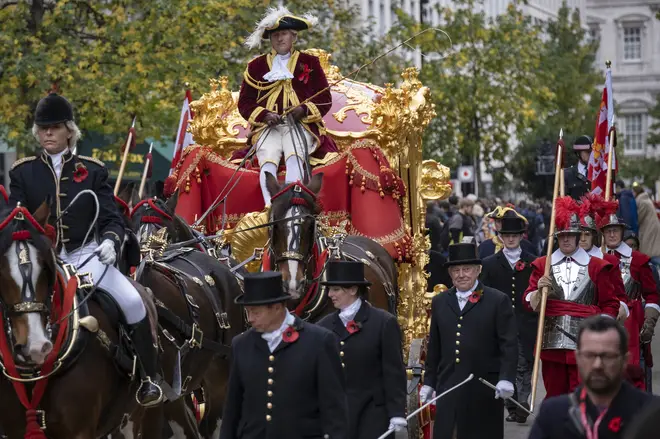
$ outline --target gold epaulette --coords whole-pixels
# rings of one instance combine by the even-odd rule
[[[80,159],[92,162],[99,165],[99,166],[103,167],[106,165],[102,161],[92,157],[79,155],[77,157]]]
[[[24,163],[35,160],[38,157],[36,156],[29,156],[20,159],[14,162],[10,169],[11,170],[15,169],[15,168]]]

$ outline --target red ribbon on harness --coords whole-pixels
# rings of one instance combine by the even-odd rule
[[[37,408],[45,392],[50,377],[46,377],[36,382],[30,400],[28,396],[24,383],[11,380],[12,385],[21,403],[26,408],[26,426],[25,439],[48,439],[37,422]],[[40,376],[46,376],[51,372],[67,334],[69,318],[61,323],[54,345],[53,349],[46,359],[42,367]],[[72,309],[74,297],[78,287],[76,277],[71,277],[68,282],[64,291],[63,301],[60,308],[53,305],[51,313],[51,321],[55,321],[59,317]],[[13,356],[8,343],[5,328],[0,329],[0,353],[4,361],[7,374],[14,378],[20,378]],[[54,297],[58,297],[64,284],[62,276],[58,274]],[[2,312],[0,308],[0,321],[4,321]]]
[[[131,219],[135,215],[136,211],[141,207],[146,204],[159,214],[163,216],[166,220],[173,220],[172,216],[163,210],[154,203],[153,199],[146,199],[148,200],[143,200],[134,206],[130,214]]]
[[[300,317],[305,308],[309,303],[316,293],[319,287],[318,279],[309,287],[303,299],[295,309],[294,313]],[[317,279],[321,275],[323,269],[328,256],[328,249],[324,250],[323,252],[319,254],[317,245],[315,242],[313,249],[316,256],[316,261],[315,271],[313,275],[313,279]]]

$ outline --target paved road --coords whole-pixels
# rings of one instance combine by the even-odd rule
[[[525,425],[505,422],[505,439],[527,439],[531,425],[533,421],[533,417],[530,417]],[[660,368],[655,367],[653,373],[653,385],[654,393],[659,393],[660,385]],[[660,358],[660,331],[658,331],[658,336],[654,337],[652,344],[652,348],[655,358]],[[542,385],[542,379],[539,377],[540,385],[537,397],[536,409],[537,411],[545,395],[545,391]]]

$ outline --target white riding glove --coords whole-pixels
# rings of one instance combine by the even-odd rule
[[[114,265],[117,257],[113,241],[109,239],[105,239],[96,249],[93,253],[97,254],[100,262],[105,265]]]
[[[495,399],[499,399],[500,398],[504,400],[512,397],[514,393],[514,385],[510,382],[505,380],[501,380],[496,384]]]
[[[389,428],[389,430],[395,430],[395,432],[399,432],[404,431],[404,430],[407,426],[407,422],[405,418],[397,417],[395,417],[390,419]]]
[[[434,390],[431,386],[423,385],[420,391],[420,402],[422,405],[426,403],[433,398],[432,397]]]

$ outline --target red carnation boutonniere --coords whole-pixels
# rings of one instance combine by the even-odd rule
[[[515,265],[515,270],[519,272],[523,271],[527,266],[526,262],[519,260]]]
[[[282,339],[284,342],[291,343],[295,342],[299,337],[299,333],[294,327],[290,326],[283,332]]]
[[[74,172],[73,177],[74,182],[79,183],[80,183],[86,179],[88,175],[88,171],[84,164],[80,163],[76,163],[76,168]]]
[[[473,293],[473,294],[469,296],[468,301],[473,304],[478,302],[481,298],[483,296],[483,292],[482,290],[478,290],[474,292]]]
[[[349,333],[349,334],[353,334],[357,332],[361,329],[361,323],[352,320],[347,323],[346,328]]]
[[[303,69],[302,73],[298,76],[298,80],[306,84],[308,83],[310,77],[310,73],[314,70],[312,68],[311,70],[307,64],[303,64]]]
[[[622,422],[621,417],[618,417],[618,416],[611,419],[608,425],[609,430],[617,434],[620,430]]]

